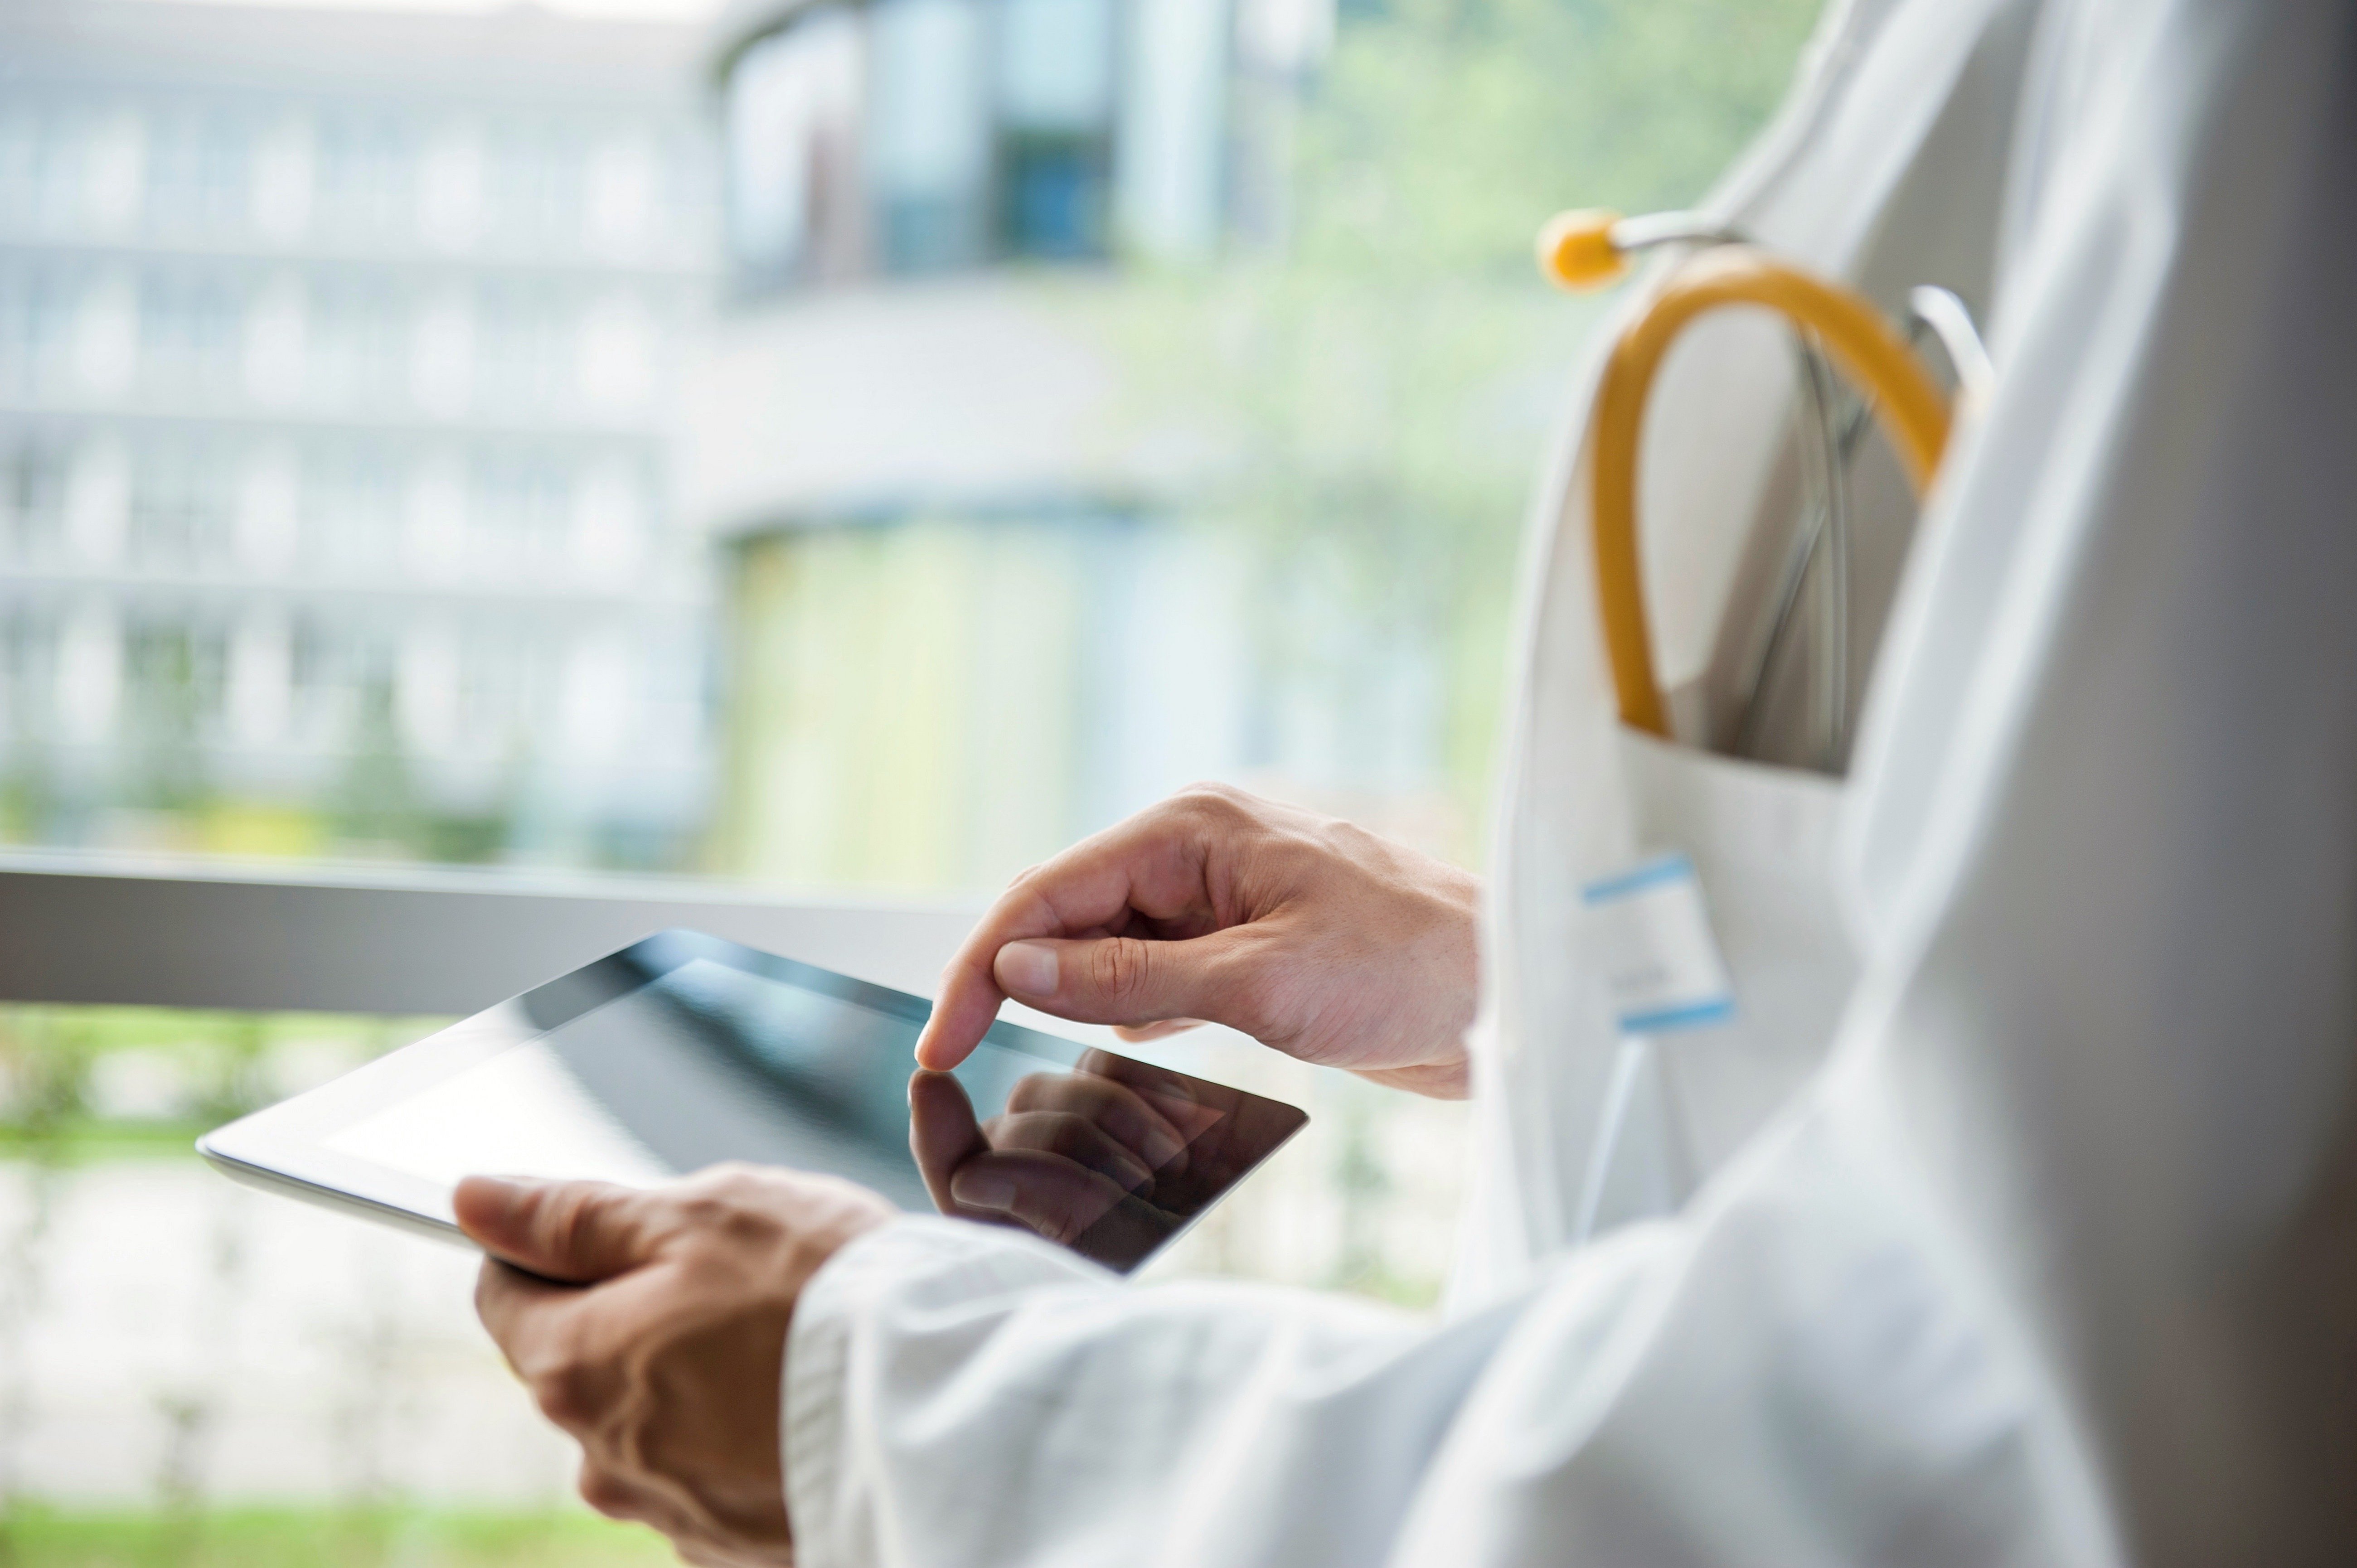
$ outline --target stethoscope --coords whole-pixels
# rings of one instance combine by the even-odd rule
[[[1957,406],[1986,399],[1995,374],[1965,306],[1952,291],[1924,285],[1910,292],[1910,330],[1900,328],[1866,297],[1762,252],[1737,230],[1700,213],[1674,212],[1627,218],[1604,210],[1579,210],[1551,220],[1537,239],[1541,269],[1554,283],[1578,292],[1602,287],[1626,274],[1632,255],[1666,245],[1692,246],[1694,252],[1664,274],[1611,346],[1595,396],[1588,431],[1590,505],[1598,613],[1620,721],[1634,729],[1669,739],[1669,716],[1652,657],[1637,532],[1638,457],[1648,396],[1664,356],[1683,330],[1704,313],[1727,306],[1760,306],[1784,316],[1799,337],[1802,392],[1815,439],[1803,444],[1805,516],[1777,580],[1768,634],[1749,664],[1736,749],[1748,753],[1755,740],[1762,688],[1796,615],[1808,569],[1822,550],[1826,567],[1818,756],[1824,771],[1840,772],[1846,759],[1848,695],[1848,478],[1850,463],[1870,415],[1894,448],[1921,504],[1946,452]],[[1575,1246],[1592,1233],[1650,1042],[1624,1035],[1600,1104],[1573,1225]],[[1959,384],[1955,404],[1926,371],[1914,349],[1925,332],[1939,339]],[[1844,409],[1835,367],[1866,394],[1862,405]]]
[[[1801,384],[1816,437],[1804,450],[1802,469],[1810,510],[1780,574],[1768,634],[1749,661],[1736,746],[1745,751],[1755,736],[1760,690],[1794,620],[1809,566],[1822,549],[1828,575],[1822,645],[1824,731],[1818,750],[1826,771],[1839,771],[1848,748],[1848,471],[1868,415],[1880,424],[1921,502],[1936,474],[1953,423],[1953,406],[1914,352],[1924,332],[1937,338],[1957,377],[1959,403],[1985,398],[1995,374],[1965,305],[1947,289],[1921,285],[1910,292],[1911,330],[1902,330],[1865,296],[1761,251],[1738,230],[1701,213],[1672,212],[1629,218],[1592,209],[1559,214],[1538,235],[1539,265],[1551,281],[1574,291],[1596,290],[1624,276],[1635,253],[1667,246],[1691,246],[1695,252],[1664,275],[1612,346],[1595,398],[1589,429],[1592,534],[1601,624],[1620,719],[1633,728],[1668,737],[1668,714],[1655,669],[1642,590],[1636,520],[1638,456],[1647,399],[1661,363],[1678,335],[1700,315],[1726,306],[1764,306],[1787,317],[1800,338]],[[1844,411],[1834,367],[1867,394],[1863,405]]]

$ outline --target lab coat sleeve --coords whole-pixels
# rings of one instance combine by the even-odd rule
[[[858,1240],[820,1272],[797,1310],[790,1337],[784,1417],[788,1498],[802,1568],[1373,1568],[1379,1564],[1861,1564],[1902,1562],[1923,1568],[2093,1563],[2049,1486],[2052,1423],[2018,1357],[1989,1332],[1935,1219],[1912,1205],[1868,1124],[1824,1106],[1786,1124],[1676,1219],[1627,1228],[1557,1261],[1523,1293],[1437,1327],[1344,1298],[1222,1282],[1128,1284],[1039,1242],[955,1221],[905,1219]]]
[[[789,1337],[783,1423],[788,1497],[802,1568],[909,1568],[935,1564],[1261,1564],[1311,1568],[1379,1563],[1464,1398],[1516,1316],[1512,1303],[1437,1328],[1399,1312],[1332,1295],[1222,1282],[1133,1285],[1043,1242],[957,1220],[909,1218],[858,1240],[820,1271],[798,1305]]]

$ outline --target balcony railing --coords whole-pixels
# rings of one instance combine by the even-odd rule
[[[472,1013],[654,931],[677,926],[697,929],[902,989],[927,994],[977,911],[974,906],[791,896],[688,881],[411,869],[323,868],[17,851],[0,857],[0,1001],[414,1015]]]

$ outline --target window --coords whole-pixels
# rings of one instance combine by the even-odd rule
[[[345,284],[323,288],[312,300],[306,333],[307,384],[318,405],[333,409],[393,405],[405,401],[408,392],[406,319],[402,302],[388,286]]]
[[[289,660],[290,704],[293,726],[298,740],[318,754],[348,754],[368,742],[368,725],[389,726],[396,658],[394,641],[383,628],[366,620],[335,619],[309,613],[296,623]],[[334,790],[331,779],[321,799],[332,809]]]
[[[60,554],[64,541],[69,476],[68,452],[61,446],[48,442],[28,442],[0,458],[0,547],[10,560],[21,564],[45,564]]]
[[[225,455],[212,448],[178,444],[157,444],[140,452],[134,467],[127,534],[129,564],[138,573],[165,574],[221,570],[233,557],[234,501],[232,473]]]
[[[1329,809],[1466,860],[1480,853],[1515,532],[1560,376],[1594,317],[1531,284],[1530,220],[1571,199],[1641,209],[1691,199],[1771,103],[1807,22],[1810,0],[1352,4],[1335,29],[1329,0],[823,0],[767,6],[709,103],[702,45],[659,59],[656,28],[480,5],[374,8],[369,83],[310,51],[329,21],[269,27],[267,63],[237,7],[174,7],[174,28],[217,30],[170,63],[192,84],[167,102],[150,50],[88,37],[71,101],[7,57],[0,144],[0,835],[45,853],[0,870],[0,925],[45,939],[47,993],[249,1009],[203,1015],[0,1006],[0,1197],[1,1389],[2,1537],[29,1562],[168,1559],[189,1542],[223,1562],[463,1561],[485,1568],[667,1558],[565,1505],[573,1466],[469,1322],[465,1257],[231,1188],[188,1155],[194,1126],[317,1080],[425,1027],[317,1015],[461,1013],[664,925],[689,924],[923,990],[980,897],[1023,865],[1206,772]],[[1195,1040],[1205,1071],[1310,1107],[1312,1127],[1189,1239],[1181,1265],[1432,1302],[1449,1256],[1458,1112],[1305,1069],[1252,1046]],[[644,244],[585,220],[587,148],[657,148]],[[498,89],[455,103],[459,57],[579,31]],[[124,199],[146,229],[88,268],[52,243]],[[691,354],[707,273],[728,271],[750,297]],[[264,407],[236,395],[243,336],[291,395]],[[131,409],[99,402],[134,350],[155,378]],[[79,555],[28,570],[20,553],[65,530],[67,490]],[[1007,261],[1088,264],[1087,283],[980,270]],[[1187,269],[1098,267],[1120,239]],[[700,894],[675,878],[707,872],[773,886]],[[398,862],[473,862],[500,871],[414,875]],[[1245,214],[1267,247],[1222,265]],[[215,1481],[284,1506],[219,1509]],[[424,234],[427,142],[442,188]],[[726,163],[700,131],[718,109]]]
[[[474,316],[477,363],[474,383],[478,409],[497,417],[533,419],[549,416],[572,401],[580,389],[579,312],[569,299],[550,297],[548,292],[494,287],[480,293]]]
[[[744,50],[727,79],[733,247],[740,275],[754,285],[827,281],[858,272],[929,273],[1000,259],[1064,261],[1100,259],[1110,251],[1120,34],[1114,0],[878,0],[860,12],[834,6],[802,16]],[[1195,103],[1158,112],[1155,129],[1204,145],[1161,147],[1151,177],[1168,182],[1171,159],[1216,160],[1221,130]]]
[[[1072,259],[1103,254],[1107,242],[1114,61],[1113,0],[1002,0],[996,77],[1000,124],[999,249],[1015,257]]]
[[[307,456],[301,479],[300,537],[304,560],[314,573],[332,579],[364,580],[398,564],[404,499],[404,475],[391,455],[362,447],[327,447]]]
[[[150,394],[167,397],[216,396],[242,385],[244,302],[237,287],[224,278],[201,274],[152,274],[142,281],[139,308],[139,358],[141,384]]]
[[[252,220],[252,151],[250,129],[237,117],[225,112],[197,110],[161,115],[150,124],[146,142],[145,216],[149,229],[166,235],[204,235],[235,231]]]
[[[873,109],[868,153],[883,265],[893,272],[921,272],[975,263],[986,255],[990,114],[983,67],[988,35],[983,9],[973,0],[882,0],[870,10]]]
[[[139,619],[127,628],[124,651],[124,727],[131,744],[125,755],[129,800],[138,808],[183,808],[206,793],[211,773],[210,746],[221,737],[227,690],[229,639],[223,627],[176,619]]]
[[[53,231],[69,231],[78,226],[85,209],[88,185],[84,143],[88,128],[77,115],[27,96],[12,107],[0,106],[0,229],[28,228]]]
[[[765,284],[845,275],[861,263],[866,246],[865,206],[857,160],[864,61],[860,25],[852,11],[828,5],[748,48],[732,69],[729,103],[731,243],[737,263],[748,277]]]
[[[43,272],[0,274],[0,388],[19,396],[36,396],[59,389],[66,381],[70,366],[77,300],[75,290],[61,277]]]
[[[566,560],[574,542],[575,485],[569,467],[560,460],[543,456],[504,455],[478,460],[468,512],[471,522],[470,559],[477,571],[494,577],[516,571],[545,572]]]
[[[465,750],[504,760],[527,746],[532,687],[530,650],[513,628],[481,627],[461,641],[454,726],[457,744]]]
[[[0,607],[0,736],[10,746],[0,764],[9,772],[21,771],[28,757],[22,743],[37,743],[48,737],[54,724],[58,678],[58,629],[53,611],[42,606],[14,602]]]
[[[589,139],[583,129],[566,124],[509,124],[494,131],[490,141],[487,211],[492,234],[511,243],[563,248],[581,242],[587,216],[585,145]]]
[[[414,238],[417,220],[418,152],[410,127],[393,114],[352,113],[330,116],[320,127],[317,139],[314,211],[319,226],[332,242],[377,243]]]

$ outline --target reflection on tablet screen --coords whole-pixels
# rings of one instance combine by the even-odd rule
[[[1025,1227],[1116,1268],[1130,1268],[1205,1208],[1302,1122],[1292,1108],[1127,1058],[1003,1026],[952,1073],[913,1073],[910,1065],[924,1004],[777,960],[773,974],[697,955],[625,988],[619,983],[534,1037],[328,1135],[324,1147],[443,1185],[474,1173],[608,1180],[641,1187],[731,1158],[824,1171],[866,1184],[905,1207]],[[683,936],[656,940],[700,942],[761,959],[729,944]],[[784,976],[823,976],[829,990]]]

